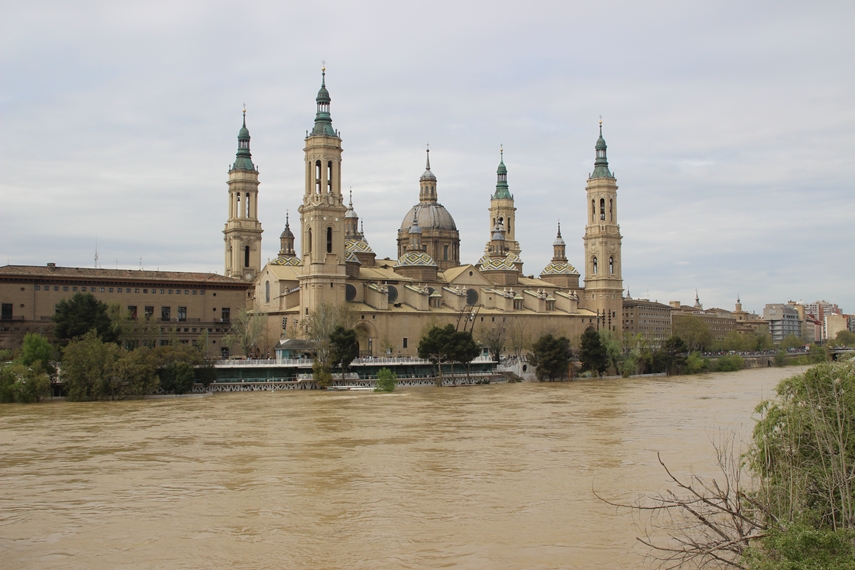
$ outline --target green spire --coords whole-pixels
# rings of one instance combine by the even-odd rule
[[[316,98],[317,108],[315,124],[311,132],[311,136],[319,136],[338,137],[333,128],[330,113],[330,105],[331,99],[328,91],[325,85],[325,64],[322,68],[322,85]]]
[[[595,167],[593,172],[590,178],[613,178],[612,174],[609,170],[606,152],[607,146],[602,134],[602,119],[600,119],[599,126],[600,133],[595,148],[596,152]]]
[[[509,192],[507,180],[507,169],[503,161],[503,147],[500,145],[500,163],[497,170],[497,178],[496,193],[490,198],[495,199],[513,199],[513,195]]]
[[[232,169],[251,170],[256,170],[251,160],[250,145],[250,135],[246,125],[246,109],[244,106],[243,113],[243,123],[238,135],[238,149],[236,155],[236,159]]]

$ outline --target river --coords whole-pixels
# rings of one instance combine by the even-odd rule
[[[723,429],[749,438],[754,406],[772,395],[776,382],[803,369],[749,369],[734,373],[538,384],[528,383],[450,388],[409,388],[391,394],[306,392],[242,393],[159,400],[0,406],[0,568],[146,569],[151,568],[326,568],[359,569],[394,568],[639,568],[644,560],[631,516],[597,501],[591,489],[611,499],[626,500],[665,489],[667,480],[655,457],[658,451],[676,474],[715,473],[713,442]]]

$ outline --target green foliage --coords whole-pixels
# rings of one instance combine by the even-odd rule
[[[840,330],[837,334],[833,342],[833,346],[850,347],[855,347],[855,333],[851,332],[847,330]]]
[[[693,352],[688,356],[685,367],[685,374],[695,374],[707,371],[710,367],[710,361],[702,356],[702,354],[698,352]]]
[[[203,364],[195,369],[196,373],[196,381],[201,384],[206,388],[217,379],[217,374],[212,362],[207,359]]]
[[[77,293],[71,297],[60,301],[57,305],[55,314],[53,318],[55,325],[54,333],[59,340],[64,343],[76,338],[81,338],[89,332],[94,330],[97,337],[106,342],[115,342],[118,337],[107,311],[107,305],[88,293]]]
[[[147,347],[142,347],[130,352],[126,351],[122,352],[114,364],[111,372],[108,386],[110,399],[120,399],[135,396],[139,397],[152,393],[158,386],[159,381],[156,371],[152,350]]]
[[[582,371],[590,371],[601,376],[608,366],[608,352],[606,347],[602,344],[600,335],[594,329],[590,329],[581,334],[579,357]]]
[[[608,364],[614,369],[616,374],[619,374],[621,369],[621,364],[624,359],[624,352],[622,343],[609,331],[604,329],[599,331],[600,341],[606,351]]]
[[[504,322],[496,323],[491,327],[487,326],[480,327],[478,332],[479,342],[484,346],[488,348],[492,357],[498,361],[504,349],[508,336],[508,328]]]
[[[456,332],[453,325],[449,324],[444,327],[433,326],[424,334],[420,340],[418,348],[418,357],[430,360],[434,365],[438,367],[438,374],[436,384],[442,386],[442,364],[451,360],[452,356],[454,338]]]
[[[183,394],[191,391],[196,377],[194,369],[192,365],[185,361],[177,361],[169,364],[158,371],[158,375],[161,387],[168,392],[172,392],[176,394]]]
[[[0,363],[10,361],[12,358],[12,351],[8,349],[0,349]]]
[[[782,367],[786,365],[786,353],[782,351],[777,351],[774,357],[774,362],[776,367]]]
[[[714,343],[715,348],[725,351],[740,351],[753,350],[754,348],[751,344],[748,338],[736,331],[731,331],[718,343]]]
[[[714,360],[714,364],[710,366],[711,371],[724,372],[731,372],[740,370],[744,368],[744,359],[738,355],[727,355]]]
[[[330,364],[341,366],[342,378],[350,364],[359,354],[359,345],[356,332],[353,328],[347,329],[340,325],[335,327],[330,336]]]
[[[329,365],[321,362],[322,361],[316,359],[313,363],[312,370],[313,368],[313,379],[319,388],[324,389],[332,383],[332,376]]]
[[[811,344],[809,348],[809,352],[808,357],[810,363],[818,363],[827,362],[831,360],[831,356],[829,351],[827,347],[816,345],[818,344]]]
[[[552,334],[546,334],[538,339],[534,344],[531,362],[537,369],[537,379],[542,380],[547,379],[551,381],[555,379],[561,380],[567,377],[572,356],[572,351],[570,347],[570,341],[565,337],[554,338]]]
[[[222,341],[223,345],[230,348],[236,344],[240,347],[245,356],[251,357],[253,350],[261,338],[265,328],[266,322],[266,314],[249,312],[245,309],[239,309],[230,323],[229,333],[223,337]]]
[[[790,334],[783,338],[779,345],[782,349],[790,349],[799,348],[805,346],[805,341],[801,338],[793,334]]]
[[[794,522],[808,525],[817,530],[855,530],[855,448],[855,362],[820,364],[802,374],[782,381],[777,387],[778,401],[764,401],[756,408],[761,417],[754,430],[754,444],[749,456],[751,467],[761,478],[761,487],[758,496],[768,512],[784,525]]]
[[[450,360],[452,364],[452,374],[454,363],[459,363],[467,366],[467,371],[470,363],[481,354],[481,349],[475,341],[471,332],[467,331],[456,331],[451,337],[451,344],[448,352]]]
[[[375,392],[393,392],[397,383],[397,376],[394,372],[387,368],[381,368],[377,374],[377,378]]]
[[[686,344],[679,336],[673,335],[666,340],[662,347],[653,353],[652,366],[654,372],[666,372],[669,374],[680,374],[687,363],[687,355],[688,349]]]
[[[34,403],[49,395],[50,380],[47,374],[41,370],[40,366],[30,367],[20,362],[0,364],[0,403]]]
[[[114,365],[119,355],[119,347],[111,342],[104,343],[94,329],[67,345],[63,351],[62,368],[62,376],[68,401],[83,401],[104,398],[110,394],[110,381]]]
[[[51,361],[55,360],[55,350],[52,344],[42,335],[35,333],[27,333],[24,337],[18,360],[27,367],[39,362],[46,371]]]
[[[692,315],[680,315],[672,320],[672,329],[673,335],[681,338],[687,347],[688,351],[703,351],[712,344],[712,337],[708,325],[699,317]]]
[[[803,524],[794,524],[785,529],[775,529],[756,546],[751,547],[746,553],[744,561],[750,570],[855,570],[855,531],[848,529],[833,530],[819,529]]]

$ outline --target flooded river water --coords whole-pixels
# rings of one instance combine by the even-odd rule
[[[623,501],[667,488],[656,452],[678,473],[714,473],[712,442],[722,428],[750,437],[753,406],[772,395],[775,383],[801,369],[751,369],[737,373],[560,383],[402,389],[391,394],[303,392],[216,394],[210,397],[119,402],[63,403],[0,407],[0,568],[146,569],[151,568],[350,568],[639,568],[644,551],[636,544],[632,517],[598,501],[591,491]]]

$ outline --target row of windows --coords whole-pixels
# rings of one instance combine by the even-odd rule
[[[78,289],[82,292],[106,292],[113,293],[114,287],[89,287],[83,286]],[[182,290],[160,289],[160,294],[173,294],[182,295]],[[142,294],[149,294],[149,288],[134,288],[133,293],[139,294],[142,290]],[[77,292],[78,286],[62,286],[62,291],[68,291]],[[192,290],[193,295],[205,295],[205,290]],[[37,291],[42,290],[42,286],[36,284],[33,288]],[[123,293],[122,286],[115,289],[115,293]],[[191,290],[183,290],[184,295],[191,295]],[[43,291],[50,291],[51,286],[45,285]],[[53,291],[59,291],[61,286],[53,286]],[[132,288],[124,288],[125,293],[131,293]],[[151,294],[157,294],[157,289],[151,288]]]
[[[161,306],[161,320],[167,321],[171,319],[171,307],[167,306]],[[182,321],[187,320],[187,307],[179,307],[177,309],[177,320]],[[221,308],[221,318],[222,322],[230,322],[230,308]],[[155,306],[144,306],[144,317],[148,319],[154,315]],[[137,306],[128,306],[128,310],[131,319],[138,319]],[[217,310],[215,307],[213,311]]]

